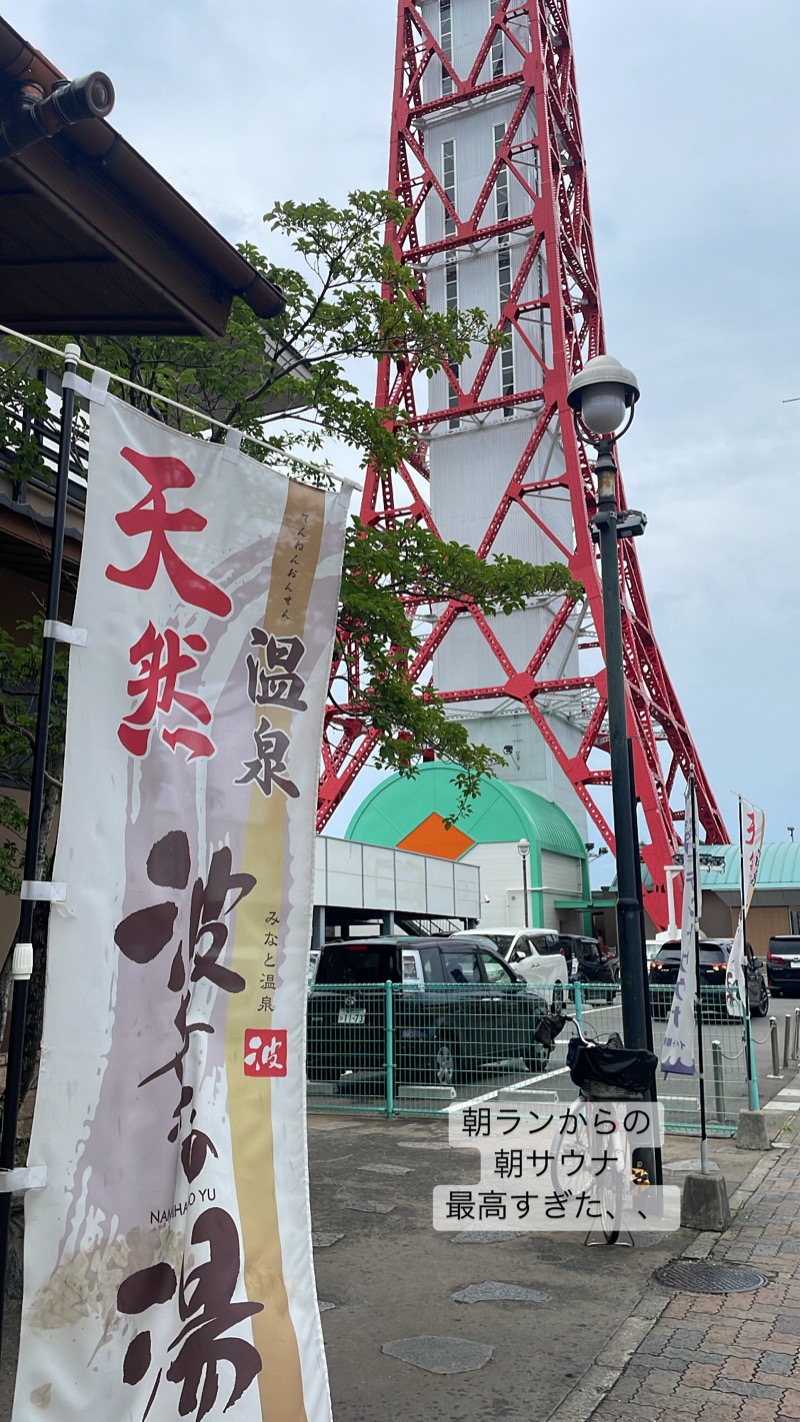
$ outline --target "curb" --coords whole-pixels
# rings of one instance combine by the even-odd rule
[[[620,1326],[580,1380],[557,1407],[548,1415],[544,1422],[588,1422],[621,1376],[634,1355],[661,1317],[673,1296],[667,1292],[662,1296],[645,1293],[640,1298],[629,1318]],[[763,1183],[782,1154],[784,1147],[772,1141],[771,1150],[759,1159],[731,1197],[730,1204],[734,1222],[743,1207]],[[715,1246],[729,1232],[703,1231],[696,1234],[677,1257],[689,1259],[707,1259]]]

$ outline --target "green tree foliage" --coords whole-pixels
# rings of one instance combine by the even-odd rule
[[[275,266],[251,245],[241,248],[255,267],[286,292],[286,311],[266,329],[242,301],[236,300],[226,335],[217,342],[179,337],[101,337],[82,340],[85,358],[153,394],[125,385],[115,387],[131,403],[157,419],[193,434],[209,433],[203,414],[244,432],[244,448],[256,459],[281,463],[302,477],[323,479],[337,448],[351,449],[363,465],[389,471],[404,459],[419,459],[418,438],[396,409],[374,405],[375,362],[388,353],[405,350],[424,376],[465,359],[473,344],[503,341],[480,310],[434,312],[421,303],[413,271],[397,261],[384,239],[386,224],[400,224],[406,214],[389,193],[356,191],[342,210],[325,203],[277,203],[264,218],[269,229],[298,253],[304,270]],[[367,529],[356,522],[347,539],[337,660],[357,646],[364,681],[361,702],[350,710],[381,733],[380,763],[408,774],[426,748],[463,766],[462,791],[467,797],[498,760],[486,747],[472,744],[463,728],[448,717],[433,687],[420,688],[408,672],[409,658],[420,644],[419,624],[409,621],[399,594],[417,589],[420,609],[453,601],[488,613],[515,611],[540,594],[579,591],[562,563],[539,568],[500,555],[485,563],[466,547],[442,542],[417,523]],[[0,436],[21,480],[44,472],[26,411],[46,414],[45,391],[11,347],[0,369],[5,423]],[[7,637],[0,644],[0,749],[4,762],[27,748],[30,728],[21,716],[19,646]],[[16,831],[21,821],[13,800],[0,801],[0,825]],[[14,879],[13,853],[0,851],[2,885]],[[202,413],[186,413],[153,398],[159,394]],[[367,370],[369,394],[357,382]],[[217,427],[210,438],[225,437]]]

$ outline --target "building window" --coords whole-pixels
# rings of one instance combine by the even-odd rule
[[[507,236],[498,238],[499,245],[498,256],[498,280],[500,315],[502,316],[503,309],[511,294],[511,260]]]
[[[442,170],[443,176],[442,185],[446,197],[455,209],[456,203],[455,141],[451,139],[444,142],[442,146]],[[454,235],[456,231],[456,224],[450,213],[445,211],[444,231],[446,236]]]
[[[514,394],[514,355],[512,346],[502,348],[501,354],[501,394],[506,397]],[[505,417],[510,417],[513,413],[513,407],[505,406],[503,412]]]
[[[499,223],[509,219],[509,194],[508,169],[503,162],[499,169],[495,184],[495,220]],[[506,129],[504,124],[496,124],[494,128],[494,147],[495,157],[497,157],[506,135]]]
[[[446,262],[445,271],[446,303],[446,308],[451,311],[458,310],[458,267],[456,262]]]
[[[504,73],[504,39],[502,31],[497,31],[493,39],[490,53],[491,73],[492,78],[501,77]],[[500,0],[490,0],[490,15],[493,20],[499,7]]]
[[[459,397],[458,392],[451,383],[448,393],[448,408],[452,410],[457,409]],[[460,422],[458,417],[449,419],[448,424],[449,429],[454,430],[459,428]],[[453,377],[456,381],[460,379],[460,368],[458,364],[453,364],[451,367]]]
[[[452,23],[451,0],[439,0],[440,42],[443,53],[448,62],[452,63]],[[452,77],[442,64],[441,81],[441,95],[446,95],[453,92],[453,84]]]

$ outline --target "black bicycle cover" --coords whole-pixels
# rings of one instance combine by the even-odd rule
[[[623,1099],[626,1092],[644,1093],[653,1086],[658,1059],[655,1054],[645,1049],[631,1049],[621,1046],[591,1042],[585,1043],[577,1036],[573,1036],[568,1045],[566,1061],[573,1082],[580,1090],[589,1082],[598,1082],[607,1087],[618,1088]]]

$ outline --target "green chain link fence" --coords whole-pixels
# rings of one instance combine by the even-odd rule
[[[537,1028],[551,1003],[525,985],[415,984],[316,986],[308,997],[307,1089],[309,1110],[421,1115],[440,1114],[460,1102],[502,1100],[545,1102],[573,1100],[577,1094],[566,1066],[566,1050],[572,1031],[569,1021],[550,1050],[537,1039]],[[734,1134],[740,1111],[748,1106],[746,1055],[743,1022],[728,1016],[724,987],[703,987],[699,1029],[703,1033],[707,1129],[710,1134]],[[575,984],[565,1005],[586,1036],[604,1040],[613,1032],[623,1033],[620,987],[606,984]],[[698,1078],[657,1073],[657,1083],[667,1131],[699,1134],[700,1107]],[[651,989],[654,1049],[659,1056],[672,1001],[672,986]]]

